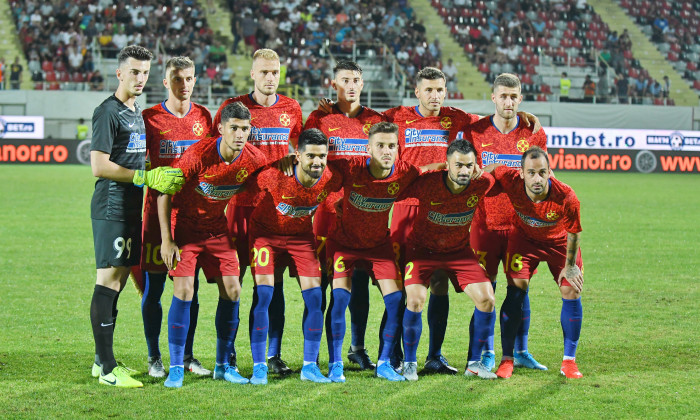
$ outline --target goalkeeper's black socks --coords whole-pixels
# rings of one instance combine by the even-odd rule
[[[117,365],[113,353],[113,340],[115,316],[115,309],[116,299],[119,293],[116,291],[100,285],[96,285],[93,294],[90,311],[90,315],[95,343],[96,351],[102,366],[102,374],[109,374]]]

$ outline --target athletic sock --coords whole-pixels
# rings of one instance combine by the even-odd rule
[[[311,361],[315,362],[319,354],[320,345],[322,336],[323,320],[323,314],[321,310],[322,291],[320,287],[315,287],[301,291],[305,305],[308,310],[308,314],[303,323],[304,347],[304,354],[303,361]]]
[[[159,340],[161,329],[163,314],[161,303],[161,297],[163,293],[166,277],[166,273],[161,273],[143,272],[145,285],[141,303],[141,308],[144,331],[149,357],[160,357]]]
[[[118,314],[117,305],[120,296],[120,292],[116,292],[116,294],[113,300],[112,307],[112,327],[113,333],[116,328],[116,322]]]
[[[399,311],[400,313],[403,309],[401,305],[402,297],[402,291],[397,291],[384,296],[384,300],[387,317],[385,325],[381,332],[383,344],[382,347],[382,352],[379,357],[379,360],[389,361],[399,332],[400,326],[399,322],[400,316]]]
[[[230,355],[234,337],[237,330],[239,321],[238,314],[239,302],[227,300],[220,297],[218,303],[215,318],[215,325],[217,334],[216,349],[216,363],[220,365],[226,364]]]
[[[113,302],[118,292],[105,286],[95,285],[90,310],[90,315],[96,351],[104,374],[109,374],[117,365],[113,353],[113,339],[114,331],[113,326],[114,320],[112,311],[113,309]]]
[[[583,313],[581,299],[562,299],[561,322],[564,339],[564,356],[573,359],[575,358],[578,343],[580,336]]]
[[[364,348],[364,343],[370,303],[369,300],[369,274],[363,270],[353,270],[352,277],[352,290],[348,309],[349,309],[351,317],[351,345]]]
[[[250,337],[251,350],[254,363],[263,363],[266,361],[265,354],[269,325],[269,317],[268,313],[269,307],[274,291],[274,287],[266,285],[257,285],[257,291],[258,299],[253,311],[252,329]]]
[[[285,304],[283,282],[278,283],[275,283],[272,298],[268,310],[269,327],[268,332],[269,339],[268,358],[281,354],[281,342],[284,330],[285,318]]]
[[[509,357],[513,357],[515,336],[521,320],[522,314],[522,303],[527,291],[514,286],[507,286],[507,295],[501,307],[500,315],[501,335],[501,340],[503,356]]]
[[[190,316],[189,327],[187,336],[185,344],[185,355],[193,356],[193,345],[194,337],[198,320],[199,309],[198,294],[199,283],[197,275],[195,276],[194,283],[194,290],[192,303],[190,307]]]
[[[530,323],[530,318],[531,314],[530,305],[529,294],[527,292],[523,301],[522,320],[517,332],[515,343],[515,351],[519,353],[528,353],[528,338]]]
[[[351,292],[341,288],[332,289],[331,296],[331,302],[328,311],[330,316],[326,315],[326,332],[329,351],[329,363],[342,361],[342,350],[343,342],[346,330],[345,313],[347,307],[349,303]]]
[[[447,326],[447,322],[449,310],[449,295],[436,295],[432,293],[430,294],[427,318],[429,329],[429,346],[428,357],[433,358],[438,358],[441,354],[441,348],[444,341]]]
[[[495,322],[495,311],[487,312],[483,312],[475,308],[473,316],[474,326],[473,343],[470,344],[472,351],[470,355],[469,361],[480,361],[482,351],[487,345],[489,335],[493,334]]]
[[[406,308],[404,312],[403,321],[403,340],[405,355],[405,362],[417,362],[417,349],[420,339],[422,331],[422,312],[415,312],[411,311]]]
[[[183,301],[178,298],[173,296],[168,316],[168,340],[170,356],[170,366],[184,366],[184,348],[189,326],[190,309],[191,301]]]

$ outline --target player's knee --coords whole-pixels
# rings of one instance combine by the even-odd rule
[[[523,290],[527,290],[529,282],[529,280],[528,279],[518,278],[513,278],[511,282],[516,287]]]
[[[561,286],[560,288],[561,294],[563,299],[571,300],[580,298],[580,293],[570,286]]]

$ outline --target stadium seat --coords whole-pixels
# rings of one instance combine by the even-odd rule
[[[541,90],[543,94],[552,94],[552,92],[550,86],[547,84],[542,84],[541,86]]]
[[[45,80],[48,82],[53,82],[57,81],[57,77],[55,72],[53,71],[47,71],[45,74]]]

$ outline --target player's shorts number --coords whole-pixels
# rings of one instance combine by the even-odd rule
[[[523,269],[522,257],[523,259],[522,255],[515,253],[517,254],[513,254],[512,258],[510,258],[510,267],[511,271],[513,271],[517,272]],[[508,260],[508,255],[507,258]]]
[[[160,250],[161,246],[157,245],[153,248],[151,243],[145,243],[146,251],[146,263],[148,264],[152,262],[157,265],[162,265],[163,261],[160,255]]]
[[[268,248],[264,247],[260,249],[253,248],[253,257],[252,262],[254,267],[258,265],[264,267],[269,264],[270,256],[270,252]]]
[[[393,242],[392,245],[393,251],[395,255],[395,262],[398,264],[400,260],[401,254],[401,247],[399,243],[397,242]]]
[[[476,251],[476,253],[479,257],[479,259],[478,260],[480,265],[482,265],[482,267],[486,268],[486,259],[487,251]]]
[[[412,278],[412,271],[414,267],[414,266],[413,262],[408,262],[405,267],[405,273],[404,280],[407,280]]]
[[[113,245],[114,249],[118,252],[117,253],[116,259],[120,259],[125,249],[127,250],[127,258],[130,258],[131,250],[131,238],[129,238],[125,241],[123,237],[118,237],[114,240]]]
[[[342,256],[337,258],[334,264],[334,268],[335,272],[341,272],[345,271],[345,266],[343,261],[343,257]]]

